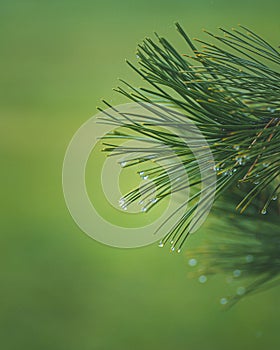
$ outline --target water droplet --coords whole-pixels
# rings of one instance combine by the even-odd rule
[[[170,244],[173,244],[175,242],[172,240],[171,239]]]
[[[140,171],[139,173],[140,177],[144,180],[147,180],[148,179],[148,175],[147,174],[146,176],[144,171]]]
[[[273,201],[277,200],[277,195],[274,195],[272,198]]]
[[[237,292],[235,292],[239,295],[244,295],[246,291],[245,287],[241,286],[237,288]]]
[[[201,275],[201,277],[200,275],[198,279],[200,283],[205,283],[207,281],[207,277],[205,275]]]
[[[119,204],[122,210],[126,211],[127,209],[127,208],[126,204],[125,199],[121,198],[119,201]]]
[[[220,170],[219,166],[217,165],[216,164],[213,168],[214,171],[216,172]]]
[[[239,150],[240,148],[240,146],[238,145],[234,145],[233,147],[235,150]]]
[[[245,165],[246,163],[246,162],[245,158],[241,157],[239,157],[236,159],[238,164],[241,165]]]
[[[198,265],[197,264],[197,260],[193,258],[191,259],[189,259],[188,264],[193,267],[194,266]]]
[[[121,167],[125,167],[127,163],[126,161],[122,161],[120,164]]]
[[[220,304],[223,305],[227,304],[228,303],[228,299],[224,297],[220,299]]]
[[[125,201],[122,197],[119,201],[119,205],[122,206],[124,206],[122,205],[126,202]]]
[[[164,247],[164,244],[161,240],[158,245],[160,248]]]
[[[158,200],[158,198],[153,198],[151,199],[150,200],[151,203],[156,203]]]
[[[181,249],[179,249],[178,248],[177,253],[180,253],[181,251]]]
[[[268,106],[267,110],[272,113],[276,112],[275,111],[275,108],[269,107]]]
[[[147,211],[147,207],[142,207],[141,210],[142,212],[146,212]]]
[[[254,259],[253,255],[249,254],[246,256],[246,262],[250,263],[250,261],[251,263]]]
[[[175,247],[173,245],[171,248],[171,251],[175,251]]]
[[[156,157],[155,155],[148,155],[144,158],[147,159],[152,159]]]
[[[239,277],[241,274],[241,270],[237,269],[233,271],[233,276],[235,277]]]
[[[137,203],[140,205],[141,205],[145,202],[142,200],[141,200]]]
[[[261,212],[261,214],[265,215],[267,212],[267,211],[264,207]]]
[[[264,168],[267,168],[269,165],[269,163],[264,163],[262,164]]]

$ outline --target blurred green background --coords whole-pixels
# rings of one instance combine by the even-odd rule
[[[27,350],[160,349],[220,350],[225,349],[278,349],[280,344],[278,319],[279,305],[279,288],[246,299],[228,312],[221,312],[218,299],[227,292],[225,284],[221,279],[214,279],[202,285],[188,277],[187,259],[183,254],[170,254],[167,249],[158,249],[156,245],[132,250],[116,249],[99,244],[82,233],[70,217],[64,202],[61,183],[61,171],[64,154],[71,137],[81,124],[94,114],[103,97],[116,104],[124,100],[111,90],[118,84],[117,78],[121,77],[133,82],[140,81],[124,62],[125,57],[134,61],[136,45],[155,31],[168,38],[183,51],[183,45],[172,24],[178,20],[192,36],[200,36],[202,27],[213,31],[220,26],[228,28],[241,23],[256,31],[278,47],[280,24],[279,18],[280,6],[279,0],[238,0],[234,1],[208,0],[141,1],[113,0],[94,1],[84,0],[41,1],[10,0],[0,2],[1,84],[0,98],[1,206],[1,231],[0,348],[4,350]]]

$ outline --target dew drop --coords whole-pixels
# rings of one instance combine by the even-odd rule
[[[197,264],[197,260],[193,258],[191,259],[189,259],[188,264],[193,267],[194,266],[198,265]]]
[[[175,252],[173,251],[175,251],[175,247],[173,245],[171,248],[171,251]]]
[[[122,209],[125,211],[127,211],[127,206],[123,205],[122,204]]]
[[[148,175],[146,175],[142,177],[143,180],[147,180],[148,179]]]
[[[228,299],[224,297],[220,299],[220,304],[223,305],[227,304],[228,303]]]
[[[268,106],[267,110],[272,113],[276,112],[275,111],[275,108],[269,107]]]
[[[140,171],[139,174],[141,176],[145,175],[144,174],[144,171]]]
[[[240,157],[238,158],[237,159],[237,163],[240,165],[245,165],[246,164],[246,160],[244,158]]]
[[[158,245],[159,248],[160,246],[160,248],[164,247],[164,244],[161,240]]]
[[[236,293],[239,295],[244,295],[246,291],[245,287],[241,286],[239,288],[238,286]]]
[[[267,212],[267,211],[264,207],[261,212],[261,214],[265,215]]]
[[[277,200],[277,195],[274,195],[272,198],[273,201]]]
[[[124,205],[125,201],[122,197],[119,201],[119,205],[122,206]]]
[[[239,277],[241,274],[241,270],[237,269],[233,271],[233,276],[235,277]]]
[[[144,158],[147,159],[152,159],[156,157],[155,155],[148,155]]]
[[[240,146],[238,145],[234,145],[233,147],[235,150],[239,150],[240,148]]]
[[[153,198],[151,199],[150,200],[151,203],[156,203],[158,200],[158,198]]]
[[[181,249],[179,249],[178,248],[177,253],[180,253],[181,251]]]
[[[121,167],[125,167],[127,163],[126,161],[122,161],[120,164]]]
[[[217,165],[213,167],[213,170],[216,172],[220,170],[219,166]]]
[[[205,283],[207,281],[207,277],[205,275],[201,275],[201,277],[200,275],[198,279],[200,283]]]
[[[142,212],[146,212],[147,211],[147,207],[142,207],[141,210]]]
[[[246,262],[249,263],[253,261],[254,259],[253,255],[249,254],[246,256]]]

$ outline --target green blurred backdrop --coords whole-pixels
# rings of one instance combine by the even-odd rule
[[[217,26],[231,27],[241,23],[260,33],[277,46],[280,42],[279,0],[238,0],[229,2],[218,0],[130,1],[126,0],[80,1],[2,0],[0,9],[1,75],[0,107],[1,197],[1,248],[0,348],[4,350],[27,350],[160,349],[220,350],[225,349],[277,349],[280,344],[278,321],[279,302],[277,289],[246,299],[229,312],[221,312],[218,299],[228,290],[222,280],[214,279],[203,286],[188,277],[187,259],[183,254],[169,254],[167,249],[159,249],[155,246],[132,250],[116,249],[99,244],[82,233],[72,220],[65,206],[61,185],[61,167],[66,147],[76,129],[93,114],[103,97],[116,104],[124,100],[112,92],[119,76],[138,83],[139,80],[124,62],[125,58],[134,60],[136,44],[155,31],[167,37],[177,46],[183,48],[182,43],[172,24],[178,19],[191,36],[200,36],[202,27],[215,31]]]

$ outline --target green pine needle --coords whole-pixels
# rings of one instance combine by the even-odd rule
[[[279,235],[277,231],[277,223],[271,223],[271,230],[266,227],[262,233],[258,231],[259,217],[255,223],[256,214],[270,212],[270,206],[273,201],[273,221],[279,214],[279,200],[274,201],[279,193],[280,179],[280,52],[252,31],[242,26],[237,30],[228,31],[221,28],[222,35],[207,34],[214,43],[195,39],[199,46],[195,46],[179,24],[175,25],[191,52],[180,54],[166,39],[156,35],[156,40],[146,39],[137,49],[138,66],[128,63],[147,83],[146,87],[136,88],[125,82],[116,90],[131,100],[139,103],[158,104],[178,110],[178,114],[170,113],[156,113],[154,118],[141,115],[120,115],[118,119],[108,114],[103,118],[107,121],[123,128],[119,131],[106,136],[105,151],[111,154],[122,154],[126,156],[127,166],[143,163],[143,170],[153,181],[157,188],[157,202],[149,204],[148,210],[171,193],[169,179],[165,171],[156,162],[163,159],[170,159],[170,170],[179,179],[180,173],[176,166],[176,157],[180,158],[186,169],[189,181],[180,180],[175,190],[179,191],[189,186],[192,190],[187,209],[174,227],[167,233],[161,245],[172,240],[172,247],[180,250],[192,229],[191,224],[193,216],[198,205],[198,197],[207,190],[200,188],[200,169],[192,152],[180,138],[166,131],[171,126],[184,141],[188,136],[190,125],[186,120],[190,120],[202,133],[210,146],[215,162],[213,169],[217,174],[216,197],[217,203],[225,203],[232,200],[237,186],[242,186],[235,206],[239,213],[232,208],[228,208],[225,217],[231,213],[237,216],[246,211],[238,220],[245,225],[236,225],[232,222],[227,222],[230,232],[237,233],[239,242],[226,244],[224,250],[210,248],[206,252],[211,262],[209,271],[224,270],[232,270],[236,259],[240,262],[239,258],[251,250],[258,262],[242,269],[248,274],[259,276],[253,284],[243,294],[253,291],[257,286],[272,280],[279,272]],[[143,141],[146,146],[134,148],[116,146],[114,140],[118,139]],[[140,199],[140,195],[138,189],[133,189],[123,198],[127,206]],[[200,161],[206,169],[209,165],[202,154]],[[147,195],[154,189],[147,184],[145,191]],[[145,167],[145,163],[154,161],[154,167]],[[247,214],[253,207],[255,211],[254,216]],[[246,226],[250,221],[250,229]]]

